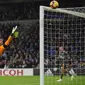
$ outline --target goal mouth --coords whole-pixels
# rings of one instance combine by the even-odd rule
[[[73,72],[75,75],[79,75],[80,77],[79,81],[80,81],[79,85],[81,85],[84,81],[80,80],[82,79],[81,75],[84,74],[85,69],[83,68],[82,70],[81,65],[82,61],[83,63],[83,57],[81,56],[84,56],[85,52],[84,53],[85,47],[85,43],[84,45],[85,37],[84,39],[85,31],[85,23],[84,25],[85,19],[85,7],[67,8],[61,8],[53,9],[49,7],[41,6],[40,7],[40,85],[51,85],[56,84],[56,78],[60,78],[57,76],[60,76],[61,72],[61,64],[65,62],[65,66],[67,67],[70,62],[74,65],[72,65],[72,70],[70,72],[73,70]],[[68,81],[64,81],[64,84],[69,85],[70,78],[67,78]],[[63,47],[63,50],[61,51],[59,51],[59,47]],[[43,82],[46,80],[50,82],[47,83]],[[75,82],[75,85],[77,85],[77,79]],[[47,76],[43,76],[47,74]],[[51,82],[54,81],[55,83]],[[66,77],[66,72],[65,75]],[[53,77],[48,77],[51,76]],[[79,66],[80,64],[80,68]]]

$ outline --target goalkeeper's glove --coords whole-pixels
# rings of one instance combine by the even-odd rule
[[[14,34],[17,28],[17,26],[15,26],[14,28],[13,26],[12,33],[13,34]]]

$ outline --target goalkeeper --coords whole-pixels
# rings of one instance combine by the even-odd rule
[[[11,42],[13,38],[13,36],[17,28],[17,26],[15,26],[14,28],[13,26],[12,32],[9,36],[7,40],[6,40],[4,44],[2,39],[0,39],[0,58],[4,52],[6,48]]]

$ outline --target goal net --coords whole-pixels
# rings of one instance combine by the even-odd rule
[[[63,8],[51,9],[50,7],[40,6],[40,85],[74,85],[84,85],[85,83],[85,56],[85,51],[84,53],[85,47],[85,13],[85,8],[83,7],[67,8]],[[61,78],[62,71],[61,66],[64,70],[63,73],[63,77],[61,82],[56,81]],[[71,80],[72,75],[70,75],[70,69],[73,70],[74,76],[73,80],[72,78]],[[60,59],[59,55],[60,56],[65,58],[64,59]],[[64,60],[64,67],[62,66],[63,62]],[[59,53],[61,51],[61,56]],[[65,52],[64,55],[62,52]],[[68,63],[71,62],[70,64]],[[71,68],[70,66],[71,64]]]

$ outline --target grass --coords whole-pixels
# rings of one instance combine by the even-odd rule
[[[0,85],[40,85],[40,80],[39,82],[40,78],[39,80],[40,77],[38,76],[5,76],[1,77],[0,75]],[[62,82],[57,82],[57,79],[59,79],[59,76],[48,76],[50,77],[45,77],[45,85],[85,85],[85,76],[76,76],[74,80],[72,81],[70,80],[70,76],[64,76],[64,77]]]

